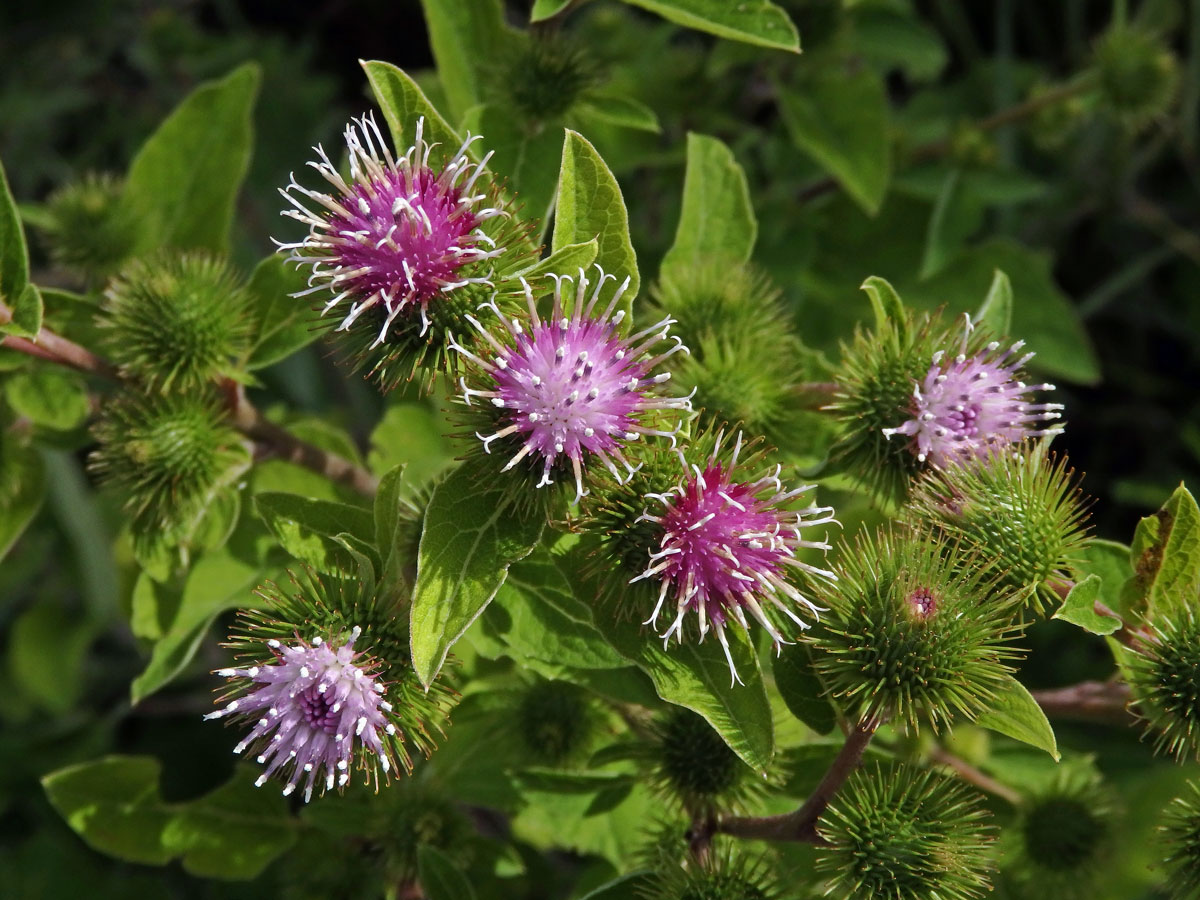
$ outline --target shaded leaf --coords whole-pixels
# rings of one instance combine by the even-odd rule
[[[1135,572],[1122,589],[1121,608],[1134,614],[1149,617],[1158,609],[1168,610],[1195,603],[1200,589],[1200,509],[1191,493],[1181,484],[1158,512],[1139,521],[1130,549],[1130,558]]]
[[[359,507],[333,501],[316,499],[280,492],[265,492],[255,496],[255,506],[259,515],[291,555],[321,571],[336,572],[344,566],[347,558],[337,537],[345,531],[369,544],[374,542],[374,519],[371,513]]]
[[[7,458],[0,477],[16,479],[16,488],[7,490],[0,494],[0,561],[8,554],[41,506],[46,494],[45,466],[37,452],[27,447],[5,450]]]
[[[1053,618],[1065,620],[1093,634],[1104,635],[1112,634],[1120,628],[1123,622],[1118,618],[1099,614],[1095,609],[1095,603],[1099,596],[1102,580],[1094,574],[1087,577],[1073,586],[1058,611],[1054,614]]]
[[[447,855],[433,847],[422,843],[417,849],[418,878],[427,900],[474,900],[475,894],[467,877]]]
[[[4,382],[5,396],[14,411],[39,426],[60,431],[70,430],[83,424],[89,415],[90,407],[86,384],[81,376],[71,371],[38,366],[31,370],[15,374]]]
[[[1004,271],[996,270],[990,287],[983,303],[972,319],[973,323],[983,328],[991,335],[999,339],[1010,334],[1012,329],[1013,295],[1011,283]]]
[[[729,39],[765,47],[800,52],[800,38],[795,26],[784,10],[768,0],[650,0],[623,0],[631,5],[653,12],[674,23]]]
[[[627,96],[594,92],[586,95],[577,102],[572,111],[575,115],[613,125],[657,134],[661,132],[661,127],[654,111],[640,102]]]
[[[464,119],[464,129],[484,135],[487,150],[494,152],[488,168],[505,176],[507,188],[518,205],[521,217],[541,223],[537,233],[542,234],[548,225],[555,198],[558,171],[563,140],[561,127],[532,127],[507,109],[489,104],[473,108]]]
[[[819,734],[826,735],[832,732],[837,722],[836,712],[829,700],[823,696],[824,688],[812,665],[811,651],[806,644],[797,643],[784,646],[774,660],[773,669],[776,686],[788,709],[801,721]]]
[[[317,339],[323,330],[319,316],[304,299],[291,296],[305,287],[305,277],[300,271],[286,264],[282,256],[273,255],[262,260],[256,267],[247,286],[250,302],[251,338],[247,366],[251,370],[263,368],[283,359]]]
[[[2,164],[0,164],[0,302],[13,307],[28,284],[29,264],[26,240],[19,213],[8,184],[7,177]],[[11,326],[0,323],[0,332],[7,332]]]

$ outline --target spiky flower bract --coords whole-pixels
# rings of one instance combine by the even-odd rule
[[[600,82],[601,72],[582,46],[576,45],[559,34],[532,35],[522,50],[509,59],[500,74],[499,84],[508,96],[509,103],[532,122],[542,122],[558,118],[567,113],[587,90]]]
[[[772,872],[772,861],[764,853],[749,853],[729,843],[721,843],[711,849],[702,862],[692,859],[682,861],[666,857],[656,861],[651,877],[640,883],[637,889],[638,900],[779,900],[786,895]]]
[[[853,773],[816,824],[818,833],[829,845],[817,859],[817,870],[828,879],[826,893],[842,900],[967,900],[983,896],[990,888],[988,873],[992,865],[988,854],[994,836],[978,793],[959,782],[904,765],[889,770],[879,766]]]
[[[1027,592],[1027,604],[1040,611],[1062,600],[1054,589],[1073,580],[1086,540],[1086,505],[1066,459],[1049,454],[1044,443],[1027,448],[1002,450],[956,467],[932,471],[916,485],[906,516],[912,523],[928,525],[950,538],[978,551],[983,570],[1005,592]]]
[[[683,707],[671,707],[652,722],[650,743],[639,749],[639,757],[647,769],[647,779],[655,791],[690,817],[704,816],[719,810],[744,809],[750,800],[762,792],[762,781],[737,755],[709,723],[697,713]]]
[[[1141,27],[1123,25],[1111,28],[1096,44],[1094,62],[1098,77],[1099,93],[1104,104],[1131,128],[1138,128],[1166,112],[1173,102],[1180,82],[1178,62],[1168,46],[1160,37]]]
[[[584,473],[597,463],[619,480],[631,474],[634,468],[625,455],[627,444],[650,435],[674,439],[676,429],[667,430],[664,413],[690,410],[688,399],[661,395],[658,387],[671,378],[668,372],[654,372],[668,356],[685,349],[677,338],[662,350],[658,345],[670,340],[670,317],[628,336],[618,331],[625,312],[617,307],[629,283],[628,277],[600,307],[606,280],[616,278],[601,271],[592,284],[581,269],[577,278],[556,275],[551,316],[540,317],[531,287],[522,279],[530,320],[506,316],[494,303],[489,305],[503,331],[497,338],[474,316],[467,315],[479,338],[469,347],[451,337],[450,346],[466,359],[467,372],[460,378],[463,402],[475,413],[480,427],[474,431],[485,453],[504,460],[499,472],[517,471],[508,477],[518,491],[544,487],[565,476],[574,481],[576,502],[587,493]]]
[[[308,226],[310,232],[302,241],[278,244],[291,262],[311,267],[308,289],[295,296],[322,295],[322,315],[334,311],[343,317],[335,330],[346,333],[349,350],[382,386],[389,389],[424,365],[436,370],[446,361],[445,330],[462,326],[464,315],[494,293],[497,277],[526,252],[524,234],[507,209],[497,186],[484,177],[490,152],[477,164],[469,154],[471,136],[451,156],[441,147],[442,163],[433,158],[437,146],[424,140],[424,119],[417,119],[415,142],[400,156],[394,156],[370,113],[347,125],[344,134],[349,157],[349,178],[344,178],[320,146],[315,148],[320,160],[308,163],[335,189],[332,194],[311,190],[293,180],[281,192],[292,206],[282,213]]]
[[[1152,735],[1156,751],[1169,753],[1181,761],[1189,757],[1200,759],[1200,617],[1193,602],[1179,604],[1175,609],[1158,613],[1146,639],[1139,642],[1137,651],[1128,654],[1130,681],[1134,699],[1133,708],[1146,722],[1146,735]]]
[[[777,648],[788,639],[783,632],[810,627],[798,613],[816,616],[821,610],[806,596],[808,580],[832,577],[829,572],[807,561],[804,550],[828,550],[823,534],[818,541],[805,537],[805,530],[833,522],[833,509],[814,504],[796,509],[796,498],[813,489],[810,484],[787,490],[780,479],[782,466],[765,464],[765,449],[755,441],[746,442],[740,431],[726,442],[725,431],[702,433],[677,452],[683,475],[664,491],[646,490],[644,479],[635,479],[625,490],[641,491],[642,513],[631,523],[636,528],[620,535],[621,511],[630,509],[637,499],[609,495],[599,525],[610,530],[606,541],[622,560],[640,561],[640,569],[631,578],[619,570],[615,575],[650,587],[644,594],[650,609],[644,624],[656,625],[665,607],[671,622],[661,636],[667,644],[673,636],[682,643],[688,614],[695,614],[695,637],[702,641],[711,628],[724,651],[734,680],[739,680],[724,629],[731,623],[748,634],[750,616],[768,632]],[[632,554],[629,545],[640,545]]]
[[[693,404],[700,412],[702,423],[710,427],[720,422],[740,422],[745,429],[791,449],[804,440],[806,430],[820,429],[814,414],[797,409],[797,388],[803,382],[813,380],[814,356],[800,341],[783,306],[780,291],[765,276],[755,270],[721,260],[713,263],[671,267],[652,293],[658,306],[677,320],[675,329],[692,353],[675,357],[668,363],[680,391],[695,391]]]
[[[1115,806],[1097,771],[1088,759],[1077,758],[1062,762],[1047,783],[1033,791],[1022,806],[1015,831],[1018,842],[1015,859],[1005,867],[1028,897],[1094,897],[1105,862],[1118,836]]]
[[[63,186],[50,195],[46,203],[46,229],[50,238],[50,252],[55,261],[66,268],[83,276],[94,284],[100,283],[120,268],[134,250],[138,240],[138,221],[121,202],[124,186],[121,180],[113,176],[89,173],[80,181]]]
[[[884,437],[907,436],[909,449],[921,461],[942,469],[994,453],[996,449],[1037,437],[1060,433],[1062,427],[1043,424],[1060,417],[1061,404],[1032,402],[1031,393],[1054,389],[1052,384],[1027,385],[1023,380],[1022,369],[1034,353],[1019,354],[1025,342],[1018,341],[1005,351],[994,341],[975,351],[970,346],[971,323],[968,316],[959,352],[953,356],[941,348],[932,355],[932,364],[920,383],[914,386],[910,418],[898,426],[883,428]]]
[[[568,682],[539,679],[523,687],[517,704],[515,720],[511,723],[519,733],[525,755],[535,763],[547,765],[560,765],[579,756],[588,746],[600,720],[585,690]]]
[[[195,391],[220,376],[230,373],[247,348],[248,338],[247,297],[240,279],[225,261],[199,253],[179,255],[161,255],[148,260],[139,260],[124,269],[107,289],[98,324],[107,331],[108,352],[124,377],[141,383],[151,390]]]
[[[94,430],[99,446],[90,457],[90,466],[101,481],[123,498],[135,544],[185,541],[217,492],[231,484],[250,463],[249,455],[239,436],[226,421],[217,399],[207,391],[145,398],[132,393],[106,405]]]
[[[897,533],[887,528],[860,536],[852,547],[844,547],[835,569],[837,579],[824,586],[819,598],[830,608],[808,640],[814,645],[814,663],[831,695],[859,715],[889,716],[914,731],[926,717],[936,730],[948,724],[956,714],[975,719],[1001,691],[1013,668],[1007,663],[1017,655],[1005,642],[1012,632],[1013,596],[998,596],[981,571],[977,558],[926,534]]]
[[[844,431],[829,453],[831,464],[866,485],[883,500],[898,503],[906,497],[911,480],[923,469],[923,464],[902,441],[889,440],[884,431],[901,426],[912,417],[913,389],[927,373],[931,356],[951,338],[937,321],[927,317],[917,320],[910,316],[900,322],[891,320],[874,331],[857,328],[850,343],[842,346],[842,362],[836,370],[837,393],[828,407]]]
[[[1167,873],[1167,885],[1169,896],[1174,900],[1197,900],[1200,896],[1200,784],[1189,780],[1183,794],[1173,799],[1167,808],[1161,825],[1158,830],[1166,846],[1167,853],[1164,862]]]
[[[411,746],[427,755],[435,747],[432,731],[441,732],[454,692],[437,682],[426,692],[411,668],[404,617],[375,595],[375,586],[355,578],[318,573],[292,577],[295,590],[289,593],[271,583],[257,591],[267,605],[261,610],[243,612],[229,644],[237,653],[239,665],[216,673],[230,680],[222,707],[205,718],[231,717],[254,724],[234,752],[250,751],[266,768],[256,783],[261,785],[274,775],[285,781],[285,796],[302,786],[306,802],[314,791],[345,787],[355,766],[375,783],[401,767],[412,770]]]

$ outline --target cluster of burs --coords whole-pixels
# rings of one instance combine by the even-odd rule
[[[318,148],[310,172],[281,191],[297,230],[279,243],[279,262],[246,281],[227,260],[204,252],[140,254],[118,182],[95,178],[64,190],[48,204],[47,230],[63,264],[84,274],[104,298],[90,327],[120,386],[100,409],[91,467],[125,506],[133,553],[144,567],[169,574],[227,537],[259,449],[241,411],[264,334],[246,315],[252,293],[276,290],[278,308],[311,310],[304,327],[328,332],[343,358],[381,388],[436,398],[463,456],[457,477],[504,495],[500,507],[515,522],[529,523],[594,619],[628,624],[667,655],[717,646],[727,664],[733,717],[741,683],[774,653],[776,682],[812,705],[794,713],[824,735],[755,772],[703,717],[681,706],[620,703],[579,685],[522,674],[485,693],[474,688],[499,676],[448,663],[429,681],[414,670],[408,629],[431,483],[391,497],[390,528],[373,548],[350,543],[326,570],[290,563],[291,584],[264,583],[239,616],[215,718],[231,721],[262,777],[305,799],[375,784],[376,847],[397,879],[412,873],[416,843],[435,843],[452,856],[470,851],[472,824],[423,772],[445,738],[456,705],[495,754],[541,770],[623,764],[660,798],[661,819],[645,823],[641,896],[661,898],[779,898],[797,896],[793,868],[813,890],[844,897],[976,898],[996,886],[1007,896],[1087,896],[1119,836],[1121,809],[1089,757],[1069,759],[1051,776],[986,794],[938,763],[947,735],[967,768],[982,725],[1007,733],[1028,692],[1014,679],[1028,625],[1054,614],[1108,637],[1132,706],[1158,748],[1184,762],[1200,750],[1200,631],[1194,582],[1152,592],[1134,578],[1116,610],[1100,603],[1090,574],[1087,504],[1064,457],[1051,449],[1062,411],[1026,373],[1032,356],[1009,330],[1013,297],[1002,275],[971,316],[912,312],[881,278],[863,284],[874,322],[857,330],[833,364],[803,346],[780,290],[746,261],[673,258],[647,291],[592,240],[540,250],[540,225],[520,216],[480,137],[458,140],[430,108],[401,116],[385,104],[391,135],[370,112],[348,124],[337,154]],[[1200,792],[1173,802],[1163,823],[1170,888],[1183,898],[1200,890]],[[821,780],[840,778],[790,844],[753,844],[758,813],[787,809],[786,798],[821,794]],[[823,499],[827,490],[872,497],[872,509],[844,521]],[[586,90],[588,73],[536,46],[536,65],[561,67]],[[1135,87],[1137,72],[1108,86],[1120,100]],[[307,281],[292,297],[283,292],[297,268]],[[849,761],[838,729],[863,744]],[[540,104],[535,77],[521,102]]]

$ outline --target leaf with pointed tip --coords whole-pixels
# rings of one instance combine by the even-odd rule
[[[1054,614],[1052,618],[1065,620],[1093,634],[1102,635],[1112,634],[1120,628],[1122,623],[1119,618],[1098,613],[1095,609],[1095,603],[1099,596],[1102,582],[1098,575],[1092,574],[1073,586],[1058,611]]]
[[[474,900],[475,893],[467,877],[446,854],[427,844],[419,844],[417,850],[418,878],[426,900]]]
[[[468,110],[480,103],[485,89],[484,82],[494,75],[498,54],[505,52],[521,36],[505,25],[502,0],[421,0],[429,42],[444,91],[449,114],[460,123]]]
[[[877,333],[887,333],[889,328],[895,328],[902,342],[907,331],[908,321],[903,303],[893,286],[883,278],[872,276],[862,283],[861,289],[866,292],[872,305]]]
[[[1149,617],[1156,609],[1177,609],[1182,605],[1194,603],[1200,588],[1200,507],[1185,485],[1181,484],[1157,513],[1139,520],[1130,549],[1134,574],[1122,589],[1121,608]]]
[[[623,0],[629,4],[656,13],[671,22],[728,39],[774,49],[800,52],[800,38],[795,26],[785,10],[768,0]]]
[[[997,268],[994,273],[993,280],[983,303],[977,313],[972,318],[974,324],[983,328],[992,336],[999,339],[1011,334],[1013,302],[1013,295],[1011,283],[1007,275]]]
[[[583,118],[621,127],[648,132],[656,134],[661,133],[661,127],[654,111],[642,103],[627,96],[594,92],[586,95],[579,100],[572,109],[573,114]]]
[[[428,143],[439,143],[446,154],[454,153],[463,142],[455,130],[432,105],[415,81],[405,72],[392,64],[380,61],[360,61],[390,130],[394,145],[399,154],[415,143],[417,119],[424,117],[423,138]],[[466,151],[474,157],[473,146]]]
[[[19,213],[9,187],[3,165],[0,163],[0,302],[12,307],[28,284],[29,264],[26,240]],[[8,323],[0,322],[0,332],[10,331]]]
[[[986,712],[977,717],[976,724],[1046,751],[1057,761],[1060,757],[1052,727],[1041,708],[1023,684],[1009,676],[1005,686],[997,691]]]

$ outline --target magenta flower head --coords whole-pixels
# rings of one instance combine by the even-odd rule
[[[748,614],[770,634],[777,651],[786,640],[779,626],[784,618],[802,630],[809,627],[796,610],[816,616],[820,610],[795,583],[795,573],[831,579],[833,574],[806,561],[798,553],[803,547],[828,551],[827,541],[805,539],[802,530],[835,521],[832,508],[812,505],[797,511],[790,509],[793,499],[813,488],[810,484],[786,491],[780,480],[778,464],[755,477],[743,473],[746,468],[760,462],[761,452],[753,452],[742,462],[743,438],[739,431],[727,459],[720,456],[724,432],[718,432],[704,467],[684,461],[685,478],[665,493],[646,493],[652,503],[637,520],[652,525],[645,569],[630,582],[648,581],[657,589],[657,599],[647,624],[656,625],[664,607],[671,606],[671,623],[662,636],[666,644],[673,635],[682,642],[685,617],[694,612],[700,641],[713,629],[726,655],[735,682],[738,678],[724,629],[730,622],[748,632]]]
[[[234,748],[235,754],[249,751],[264,768],[256,783],[260,787],[274,776],[283,780],[285,797],[301,787],[307,802],[317,787],[322,792],[347,785],[355,767],[377,782],[399,768],[412,769],[407,743],[430,753],[429,725],[439,729],[451,691],[435,683],[426,694],[406,661],[407,636],[400,632],[402,619],[375,608],[369,597],[348,579],[315,575],[295,582],[301,593],[288,597],[272,585],[260,591],[270,609],[242,613],[240,632],[229,645],[238,649],[242,664],[216,671],[231,682],[220,707],[205,719],[230,718],[252,724],[249,732]],[[355,615],[365,624],[345,625]],[[312,636],[300,637],[300,626]]]
[[[922,383],[914,386],[912,418],[897,427],[883,429],[884,436],[903,435],[911,437],[911,447],[918,460],[942,469],[972,458],[984,458],[995,448],[1061,432],[1061,425],[1048,426],[1043,424],[1060,417],[1061,404],[1032,402],[1034,392],[1053,390],[1053,384],[1027,385],[1021,378],[1021,370],[1034,353],[1019,354],[1024,344],[1021,340],[1002,352],[998,342],[991,342],[975,355],[967,355],[966,341],[972,326],[968,317],[962,352],[949,360],[943,350],[934,353],[932,364]]]
[[[600,312],[599,302],[607,280],[616,278],[601,271],[593,286],[581,269],[578,279],[556,275],[551,316],[540,317],[530,285],[522,279],[529,315],[528,322],[507,316],[493,303],[487,304],[504,330],[498,338],[473,316],[467,316],[479,338],[469,349],[452,338],[449,345],[469,361],[468,371],[460,380],[463,402],[479,411],[484,428],[476,433],[484,451],[507,459],[501,472],[519,468],[530,476],[538,489],[553,483],[557,475],[569,473],[576,486],[576,503],[585,494],[584,469],[595,460],[620,482],[635,470],[623,451],[627,444],[644,436],[662,436],[674,442],[675,429],[668,429],[661,412],[690,410],[690,399],[659,395],[658,388],[670,379],[670,373],[654,371],[665,358],[686,349],[677,337],[663,350],[658,346],[670,339],[671,318],[626,336],[618,329],[626,313],[617,307],[631,280],[626,278]]]
[[[467,154],[476,137],[468,137],[443,166],[430,160],[438,146],[424,141],[424,118],[417,120],[415,142],[403,155],[394,156],[370,113],[348,125],[344,133],[349,159],[349,178],[344,178],[320,146],[314,148],[320,159],[310,163],[335,190],[329,193],[304,188],[293,179],[281,193],[292,206],[281,213],[305,224],[310,232],[302,241],[277,244],[291,262],[310,267],[309,288],[294,296],[328,293],[321,315],[334,311],[342,318],[335,330],[347,333],[352,350],[372,366],[372,373],[390,387],[403,375],[401,362],[415,369],[432,349],[435,365],[441,363],[445,347],[433,346],[449,324],[460,322],[462,311],[473,308],[490,292],[500,260],[521,252],[520,226],[513,224],[495,186],[481,181],[490,152],[478,164]]]

